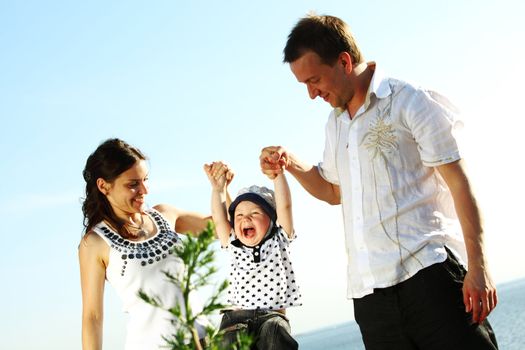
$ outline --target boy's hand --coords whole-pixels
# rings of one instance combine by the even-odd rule
[[[203,168],[211,184],[213,189],[223,191],[225,187],[229,185],[233,179],[234,175],[233,171],[224,163],[220,161],[217,161],[210,164],[205,164]]]

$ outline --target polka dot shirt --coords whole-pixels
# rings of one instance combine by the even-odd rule
[[[229,278],[228,302],[234,306],[243,309],[264,309],[275,310],[301,305],[301,295],[296,280],[289,254],[289,244],[295,236],[291,240],[281,227],[277,227],[255,247],[244,246],[238,239],[233,240],[225,249],[230,253],[232,260]]]

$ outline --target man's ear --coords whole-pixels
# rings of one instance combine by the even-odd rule
[[[105,179],[99,178],[96,180],[96,184],[99,191],[105,195],[108,195],[110,187],[110,186],[111,185],[104,180]]]
[[[351,73],[353,69],[353,64],[352,59],[349,53],[347,52],[341,52],[339,56],[339,60],[344,69],[347,74]]]

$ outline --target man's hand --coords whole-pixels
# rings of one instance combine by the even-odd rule
[[[286,168],[290,165],[288,156],[286,151],[283,147],[279,146],[269,146],[262,149],[260,156],[260,161],[261,171],[267,176],[271,179],[273,179],[279,174],[283,173]]]
[[[463,299],[466,312],[472,312],[472,321],[475,323],[482,323],[490,313],[497,306],[497,294],[496,289],[487,271],[482,268],[471,268],[467,273],[464,280],[463,289]]]

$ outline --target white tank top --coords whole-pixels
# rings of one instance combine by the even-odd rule
[[[137,293],[141,290],[151,297],[155,297],[167,308],[175,306],[177,300],[183,309],[183,300],[180,288],[174,284],[169,282],[163,271],[167,271],[174,276],[180,276],[184,270],[183,263],[174,252],[174,246],[180,243],[180,238],[171,226],[159,212],[150,208],[146,213],[151,217],[156,226],[156,234],[148,239],[140,242],[132,241],[123,238],[103,222],[96,225],[93,230],[104,239],[110,247],[109,262],[106,271],[106,278],[116,291],[123,304],[123,310],[129,314],[125,350],[140,350],[157,349],[166,343],[162,336],[171,336],[177,331],[170,321],[173,317],[170,313],[160,308],[154,307],[141,300]],[[202,317],[196,325],[200,336],[204,338],[205,332],[204,327],[209,324],[206,319]],[[198,305],[192,306],[194,313],[200,309]]]

